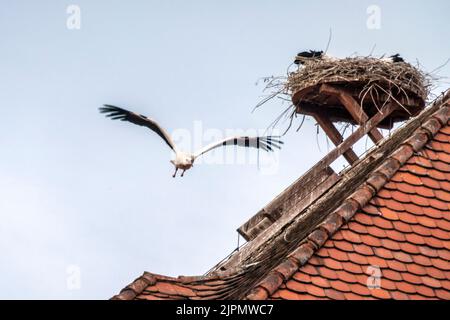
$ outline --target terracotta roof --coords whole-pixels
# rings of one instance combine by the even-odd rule
[[[450,293],[450,94],[448,93],[388,138],[342,175],[342,179],[284,227],[269,235],[258,235],[265,238],[262,246],[252,246],[252,242],[205,277],[188,277],[170,278],[146,273],[113,298],[120,299],[168,299],[348,299],[450,299]]]
[[[231,274],[205,278],[201,276],[186,277],[182,276],[175,278],[144,272],[145,273],[122,290],[120,294],[113,297],[114,300],[148,300],[189,299],[193,300],[210,299],[226,299],[233,295],[233,289],[235,284],[240,282],[244,272],[238,272]]]

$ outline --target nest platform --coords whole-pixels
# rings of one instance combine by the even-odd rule
[[[323,59],[313,59],[289,75],[286,85],[298,114],[314,115],[318,113],[325,113],[332,122],[348,122],[356,124],[355,118],[342,103],[345,98],[351,97],[357,102],[364,113],[370,118],[376,114],[387,102],[395,102],[400,106],[377,125],[381,128],[391,128],[395,122],[406,120],[416,115],[424,108],[429,91],[429,82],[425,74],[410,64],[405,62],[394,63],[371,57],[359,57],[335,60]]]

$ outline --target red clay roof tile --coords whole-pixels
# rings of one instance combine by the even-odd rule
[[[374,252],[371,247],[364,244],[360,244],[358,245],[354,245],[353,247],[355,251],[356,252],[360,254],[368,256],[369,255],[374,255]]]
[[[319,273],[315,267],[309,264],[308,264],[304,266],[303,266],[301,270],[306,273],[310,275],[318,275]]]
[[[343,268],[343,267],[342,263],[338,261],[331,258],[327,259],[325,259],[324,262],[325,266],[331,269],[336,270],[342,270]]]
[[[368,232],[367,227],[363,225],[354,221],[352,221],[348,224],[348,228],[353,231],[359,234],[367,234]]]
[[[370,295],[370,291],[367,287],[360,284],[353,284],[350,288],[353,293],[364,296],[368,296]]]
[[[313,284],[319,287],[324,288],[330,288],[330,284],[328,280],[320,276],[313,276],[315,277],[311,277],[312,283]]]
[[[426,246],[419,246],[419,250],[423,255],[434,258],[439,256],[436,250]]]
[[[445,242],[442,241],[442,240],[432,237],[425,237],[425,242],[427,246],[437,249],[440,249],[445,248]],[[438,230],[440,229],[435,229]]]
[[[396,283],[396,285],[397,289],[403,292],[408,294],[412,294],[417,292],[414,285],[410,284],[406,282],[402,282],[400,281]]]
[[[390,260],[386,260],[376,256],[372,256],[367,258],[369,264],[373,266],[377,266],[381,268],[385,268],[389,266],[388,265],[387,262]]]
[[[381,207],[380,210],[381,216],[385,219],[389,220],[394,221],[400,220],[399,213],[387,207]]]
[[[345,300],[346,298],[346,293],[341,292],[333,289],[325,289],[325,293],[327,297],[333,300]]]
[[[306,283],[310,283],[312,282],[311,277],[310,275],[303,272],[297,272],[293,274],[293,279],[298,280],[296,281]]]
[[[385,200],[383,206],[387,207],[398,212],[406,211],[405,210],[405,205],[409,204],[407,202],[403,203],[393,199],[387,199],[389,200]]]
[[[437,209],[445,211],[450,211],[450,203],[446,203],[442,201],[435,198],[431,199],[429,199],[429,205],[434,208]]]
[[[421,278],[424,284],[430,287],[435,288],[441,288],[442,286],[440,281],[436,279],[426,276]]]
[[[402,221],[394,221],[393,223],[394,229],[404,234],[405,233],[409,233],[413,232],[413,225],[408,224]]]
[[[440,182],[436,180],[432,179],[428,177],[422,177],[421,180],[425,186],[426,186],[433,189],[440,189]]]
[[[343,281],[347,283],[357,283],[358,281],[357,277],[353,274],[342,270],[338,273],[337,274],[338,278]]]
[[[434,291],[436,295],[439,299],[448,300],[450,300],[450,291],[439,289],[435,290]]]
[[[413,232],[418,235],[423,236],[430,236],[434,230],[421,225],[411,225],[410,227],[412,231]]]
[[[393,299],[398,300],[409,300],[409,296],[406,294],[402,292],[398,291],[391,291],[391,295]]]
[[[360,265],[366,265],[368,264],[368,260],[366,256],[358,254],[359,253],[348,253],[349,260]]]
[[[377,298],[382,299],[390,299],[391,297],[391,296],[388,291],[384,290],[380,288],[381,289],[373,289],[370,291],[371,295]]]
[[[345,299],[348,300],[360,300],[364,298],[364,296],[358,295],[352,292],[347,292],[349,293],[344,293]]]
[[[448,181],[439,181],[440,189],[442,190],[446,190],[444,191],[450,192],[450,180]]]
[[[450,261],[450,251],[448,250],[437,250],[438,255],[441,259],[445,260]]]
[[[407,271],[406,265],[403,263],[396,260],[387,260],[388,267],[393,270],[398,271],[403,273],[403,272]]]
[[[433,278],[435,279],[444,280],[446,279],[446,276],[443,271],[440,270],[435,268],[427,268],[426,270],[428,275]]]
[[[426,269],[422,266],[414,264],[406,264],[406,267],[408,271],[409,272],[416,275],[422,276],[427,274],[426,271]]]
[[[383,247],[393,250],[400,250],[400,247],[398,242],[388,239],[381,239],[381,244],[382,242]]]
[[[415,206],[417,209],[417,206],[410,204],[405,204],[405,206],[408,206],[407,210],[409,211],[401,214],[401,221],[402,221],[409,224],[418,224],[417,217],[409,212],[414,211]]]
[[[441,240],[450,240],[450,234],[446,231],[445,231],[442,230],[437,228],[433,230],[433,236]],[[441,241],[442,246],[443,246],[443,242]]]
[[[388,290],[396,290],[396,286],[395,283],[397,282],[389,280],[385,278],[384,278],[380,280],[380,285],[383,289]]]
[[[283,276],[280,274],[276,272],[271,272],[265,279],[258,284],[259,286],[264,288],[270,294],[271,294],[276,291],[276,290],[283,282]]]
[[[404,234],[400,232],[393,230],[388,230],[390,231],[386,232],[386,237],[390,239],[398,242],[402,242],[406,239]]]
[[[423,214],[431,218],[440,220],[442,219],[446,219],[446,213],[441,210],[436,209],[432,207],[423,208]]]
[[[339,278],[338,275],[338,273],[334,270],[323,267],[321,268],[320,269],[320,275],[325,278],[328,279],[335,280]]]
[[[400,273],[396,271],[389,269],[385,269],[383,270],[382,271],[382,275],[388,279],[395,281],[401,281],[402,279],[402,277]]]
[[[381,247],[382,245],[381,240],[373,236],[369,235],[361,235],[361,237],[363,241],[363,243],[372,247]]]
[[[393,255],[395,259],[404,263],[409,263],[413,262],[413,257],[412,259],[411,255],[405,253],[400,251],[396,251],[398,252],[394,252]]]
[[[306,288],[311,286],[309,286],[304,284],[293,280],[288,280],[290,281],[286,282],[286,287],[289,289],[294,291],[298,293],[305,293],[307,292]]]
[[[310,285],[312,286],[306,286],[306,289],[309,294],[316,297],[326,297],[326,295],[324,289],[319,287],[314,286]]]
[[[439,259],[441,258],[433,259],[432,257],[431,261],[433,266],[441,270],[446,271],[450,271],[450,262],[445,260]]]
[[[403,280],[412,284],[417,284],[415,285],[421,284],[423,283],[421,279],[421,277],[415,275],[410,273],[405,272],[403,273],[402,274]]]
[[[338,280],[333,280],[329,282],[332,288],[340,292],[351,292],[351,289],[349,285],[345,282]]]
[[[386,238],[387,236],[386,231],[378,226],[374,226],[372,227],[367,227],[367,229],[369,234],[378,238]]]
[[[439,171],[446,173],[450,173],[450,164],[445,163],[440,161],[434,161],[433,164],[433,168]]]
[[[441,286],[447,290],[450,290],[450,281],[446,280],[442,280],[440,283],[443,285]]]
[[[442,219],[440,220],[436,220],[436,223],[437,225],[441,230],[450,231],[450,222]]]
[[[353,263],[351,262],[342,262],[341,265],[343,269],[344,270],[351,273],[355,274],[359,274],[363,273],[363,270],[361,266]]]
[[[412,244],[421,245],[425,244],[425,241],[423,237],[416,234],[406,234],[405,236],[407,241]]]
[[[280,297],[281,298],[287,300],[305,300],[306,298],[306,296],[302,294],[297,293],[289,290],[280,290],[277,292]]]
[[[354,250],[353,248],[353,244],[349,242],[343,241],[334,241],[334,246],[339,249],[345,251],[350,252]],[[344,259],[347,260],[349,259]],[[333,252],[335,252],[334,250]]]
[[[382,247],[378,248],[374,248],[375,255],[383,259],[392,259],[394,258],[394,254],[393,251]]]
[[[380,208],[375,206],[371,204],[365,205],[362,209],[364,212],[370,215],[375,215],[373,216],[381,215]]]
[[[418,264],[422,266],[429,267],[433,265],[433,264],[430,259],[430,258],[420,255],[413,255],[412,257],[414,261],[414,263]]]

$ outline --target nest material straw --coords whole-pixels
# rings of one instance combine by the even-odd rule
[[[426,75],[408,63],[402,62],[394,63],[371,57],[357,57],[355,58],[346,58],[338,60],[318,59],[311,59],[302,67],[297,71],[290,74],[287,79],[286,86],[289,93],[292,94],[308,87],[324,83],[359,83],[364,84],[361,90],[375,84],[381,89],[383,89],[390,93],[395,89],[406,95],[413,95],[425,101],[429,93],[429,89],[431,84]]]
[[[405,62],[394,63],[374,57],[353,57],[340,59],[309,59],[294,72],[288,72],[287,77],[273,77],[265,79],[266,86],[264,91],[269,93],[255,108],[255,109],[275,98],[279,98],[283,100],[290,100],[294,94],[304,89],[322,84],[335,84],[353,88],[358,93],[360,102],[363,107],[365,99],[369,99],[379,111],[383,104],[376,97],[384,96],[386,101],[391,99],[397,102],[409,114],[408,107],[403,105],[396,99],[400,97],[402,101],[415,101],[420,100],[423,106],[431,90],[432,80],[431,75],[423,72],[417,67]],[[289,119],[289,129],[295,116],[296,107],[292,104],[270,125],[274,128],[284,116]],[[302,101],[309,100],[307,96],[302,98]]]

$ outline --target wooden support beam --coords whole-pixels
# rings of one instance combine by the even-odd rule
[[[243,256],[254,253],[255,248],[260,247],[272,237],[276,231],[284,227],[309,206],[320,197],[342,178],[330,168],[325,168],[320,172],[309,172],[304,175],[277,198],[274,202],[269,204],[263,211],[272,212],[277,208],[282,209],[282,215],[273,223],[264,227],[264,230],[254,230],[255,234],[242,232],[242,229],[237,231],[245,237],[249,237],[251,241],[236,254],[230,257],[230,259],[224,263],[222,267],[230,266],[234,266],[238,264]],[[305,185],[301,181],[309,178],[314,178]],[[297,192],[291,192],[293,188],[298,189]]]
[[[242,237],[247,241],[251,241],[264,231],[268,229],[274,223],[279,224],[278,220],[285,221],[289,215],[294,215],[302,210],[337,182],[340,178],[329,166],[320,172],[313,174],[303,175],[293,183],[262,209],[254,216],[250,219],[237,230]]]
[[[323,93],[337,97],[342,104],[347,110],[359,125],[361,125],[369,119],[367,115],[363,109],[353,97],[351,94],[340,88],[325,84],[322,84],[319,91],[321,93]],[[373,128],[368,134],[371,139],[375,144],[384,138],[381,132],[377,128]]]
[[[341,106],[326,106],[326,114],[329,119],[333,122],[345,122],[350,123],[355,125],[359,124],[353,119],[348,117],[348,112]],[[296,112],[300,114],[314,117],[318,110],[322,109],[323,106],[306,102],[302,102],[300,106],[297,106]],[[385,118],[381,123],[376,126],[379,128],[388,129],[392,129],[391,121],[387,122]],[[397,108],[396,112],[399,110]]]
[[[251,240],[243,248],[233,255],[227,260],[214,267],[212,272],[219,270],[226,270],[237,265],[249,257],[249,255],[254,254],[258,248],[262,246],[277,232],[293,219],[293,217],[301,213],[312,202],[305,206],[302,205],[304,200],[302,200],[299,205],[293,206],[292,212],[288,213],[284,212],[275,222],[266,227],[265,231],[256,235],[248,235]],[[328,167],[333,162],[346,151],[356,142],[373,128],[377,126],[383,119],[391,114],[399,106],[395,103],[389,102],[380,110],[383,112],[377,114],[360,127],[337,147],[323,158],[299,179],[303,179],[306,177],[315,177]],[[322,193],[330,188],[334,183],[341,178],[335,174],[329,177],[331,182],[325,187],[321,189]]]
[[[385,118],[390,115],[393,111],[397,109],[398,105],[394,102],[388,102],[379,112],[356,130],[346,139],[317,163],[308,171],[318,171],[323,170],[323,168],[327,167],[352,146],[360,139],[366,134],[374,128],[380,122]]]
[[[343,138],[330,119],[322,113],[319,112],[314,115],[314,117],[317,122],[323,129],[334,144],[336,147],[343,142]],[[359,158],[350,147],[343,155],[347,161],[351,164],[355,163]]]

